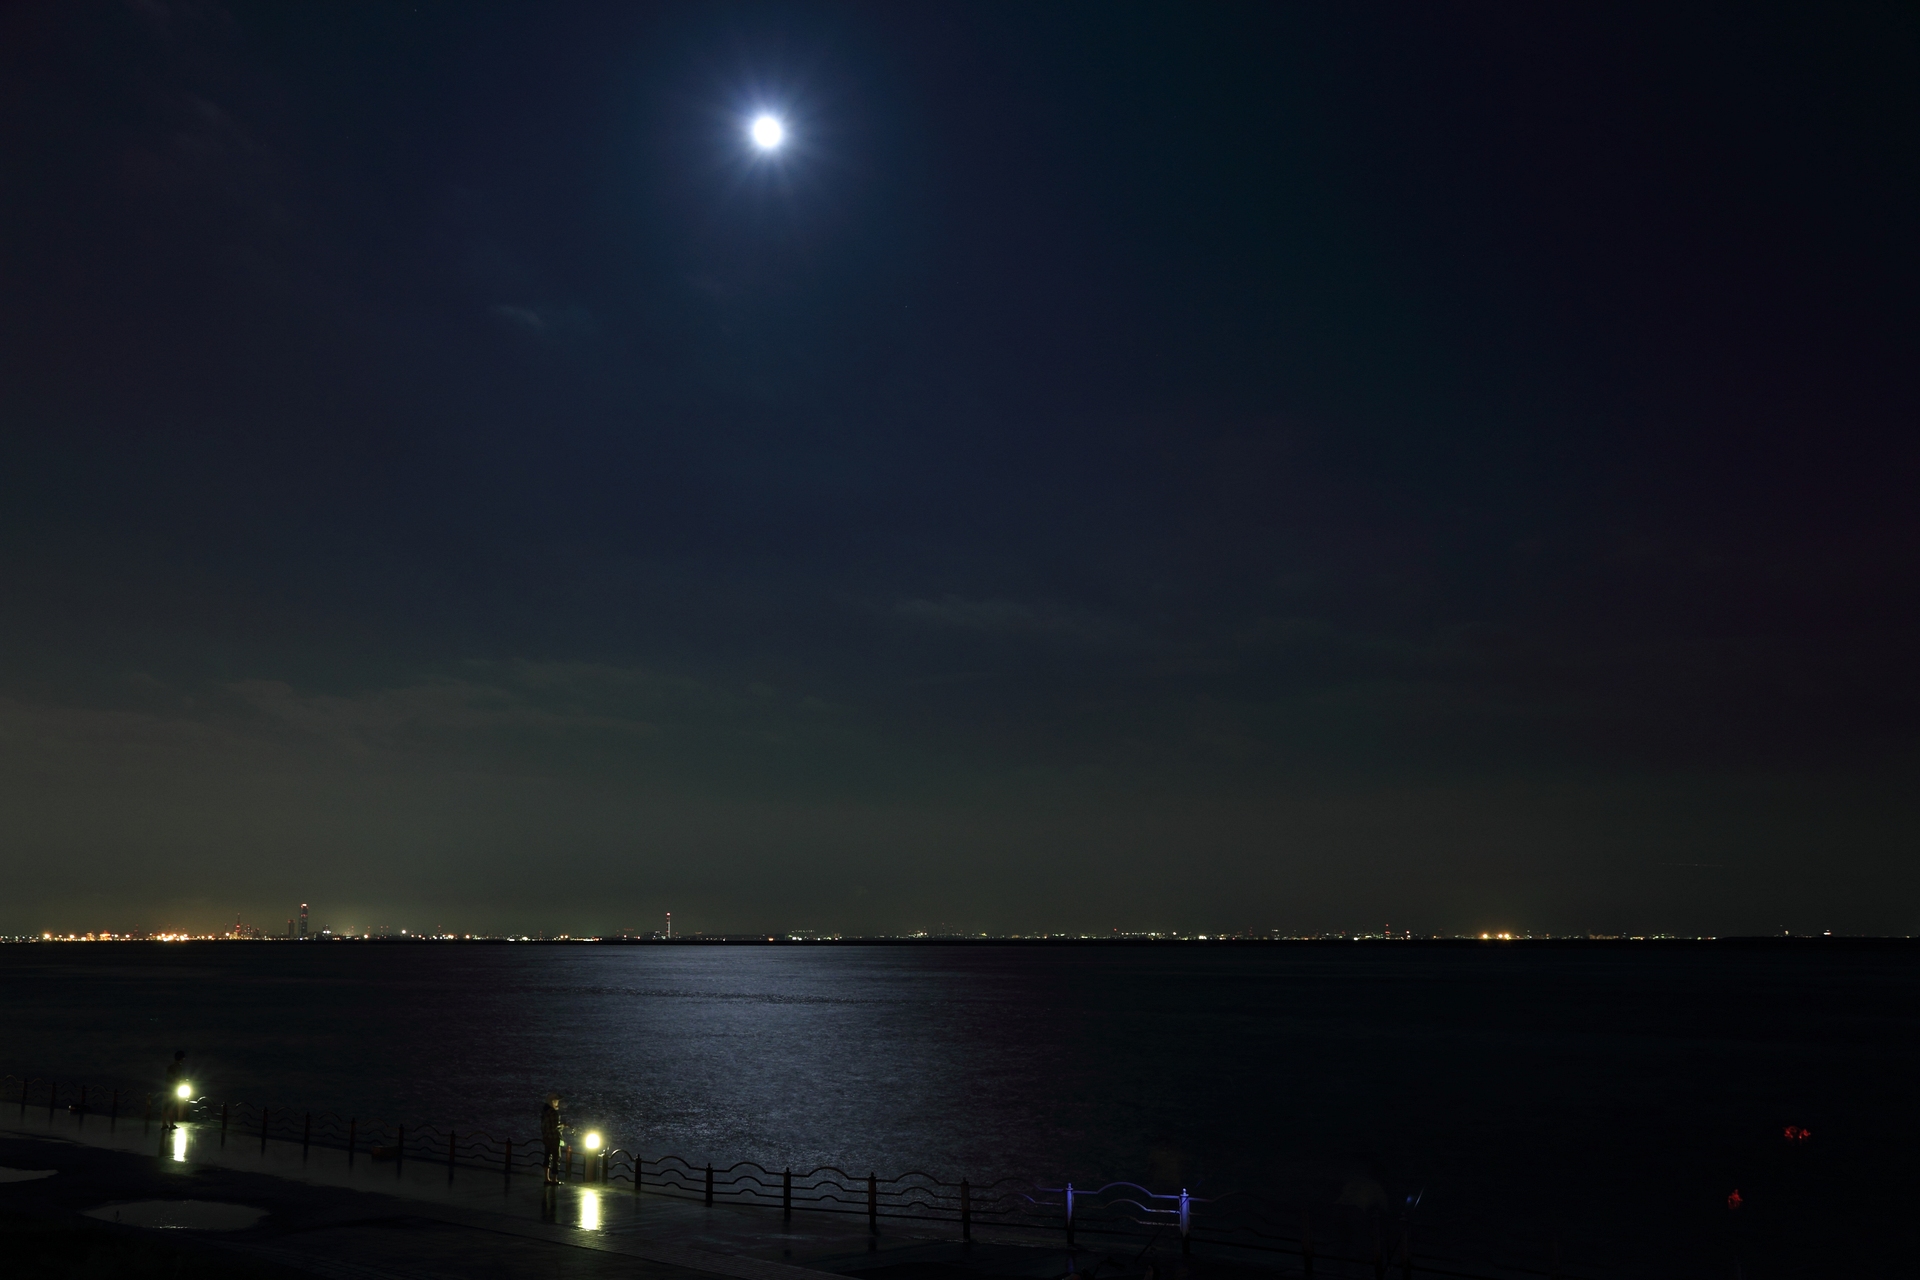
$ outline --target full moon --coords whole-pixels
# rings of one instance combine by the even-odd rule
[[[752,122],[749,131],[753,143],[763,151],[772,151],[781,146],[785,137],[785,129],[783,123],[775,116],[768,114],[758,115]]]

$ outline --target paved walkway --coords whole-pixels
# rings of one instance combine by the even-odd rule
[[[1069,1253],[1054,1243],[1008,1233],[985,1233],[969,1246],[958,1241],[956,1224],[882,1222],[880,1236],[869,1236],[864,1218],[801,1212],[788,1224],[773,1210],[702,1204],[633,1191],[629,1186],[570,1183],[548,1190],[535,1175],[513,1177],[426,1161],[382,1162],[334,1151],[248,1136],[220,1137],[217,1125],[191,1124],[169,1131],[158,1124],[8,1107],[0,1111],[0,1167],[55,1171],[51,1177],[0,1182],[0,1212],[93,1227],[86,1210],[140,1200],[196,1200],[243,1204],[267,1211],[257,1225],[238,1232],[165,1232],[185,1247],[258,1263],[261,1272],[284,1271],[350,1280],[445,1280],[450,1277],[641,1277],[647,1280],[825,1280],[825,1272],[876,1280],[955,1280],[989,1275],[1049,1280],[1097,1267],[1102,1280],[1141,1272],[1142,1259]],[[99,1230],[141,1231],[99,1224]]]

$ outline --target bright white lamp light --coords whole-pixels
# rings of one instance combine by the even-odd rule
[[[585,1136],[584,1143],[585,1147],[590,1151],[599,1149],[601,1142],[601,1136],[596,1132],[590,1132]]]
[[[182,1082],[175,1090],[176,1096],[182,1099],[187,1099],[191,1097],[191,1085]]]
[[[749,133],[754,145],[764,151],[772,151],[779,148],[784,142],[786,132],[783,123],[776,117],[770,114],[761,114],[753,119],[750,126]]]

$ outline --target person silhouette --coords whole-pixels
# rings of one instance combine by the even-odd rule
[[[545,1155],[544,1162],[545,1184],[554,1185],[558,1180],[556,1174],[560,1167],[560,1149],[562,1126],[560,1116],[561,1101],[557,1092],[549,1095],[540,1112],[540,1131]]]

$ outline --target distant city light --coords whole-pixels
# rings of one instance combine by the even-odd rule
[[[782,121],[773,115],[764,113],[755,117],[751,123],[749,133],[754,145],[763,151],[772,151],[778,149],[785,142],[786,130]]]

